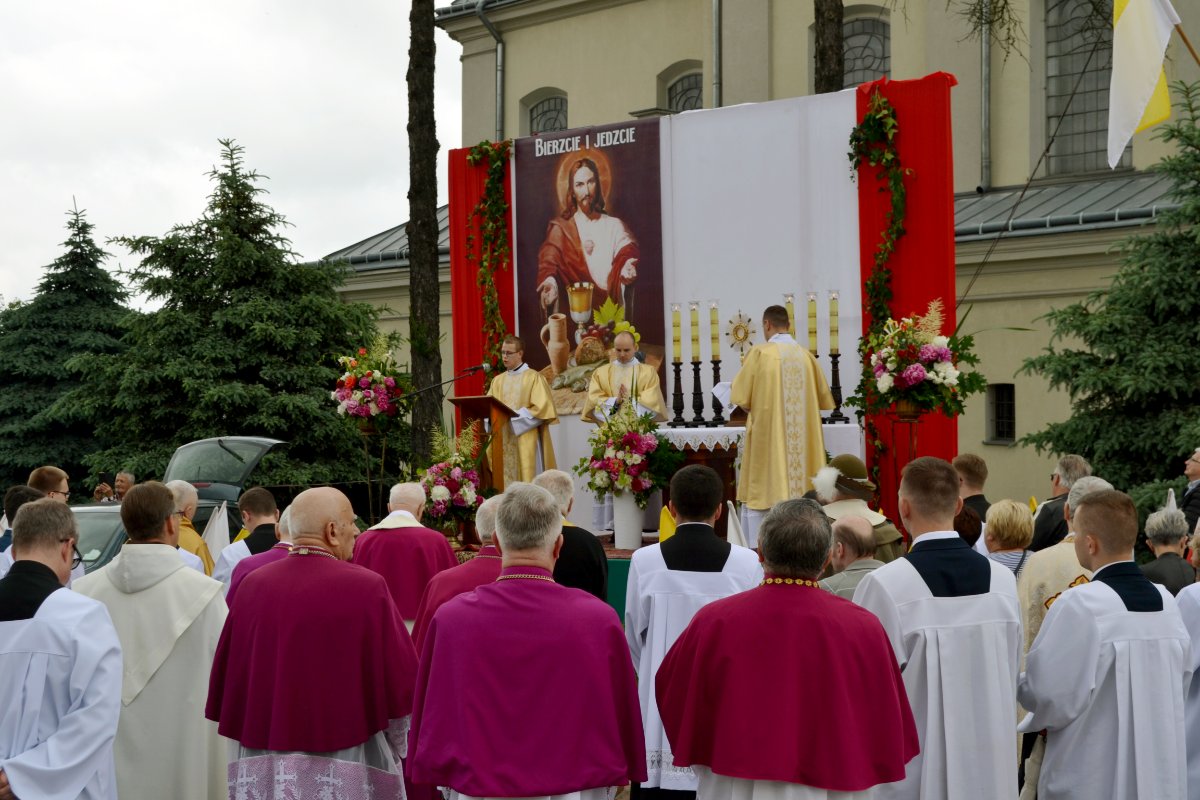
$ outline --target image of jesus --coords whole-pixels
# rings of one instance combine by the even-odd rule
[[[633,284],[637,277],[639,253],[638,244],[626,225],[618,218],[605,213],[605,202],[596,163],[588,158],[580,158],[569,167],[567,188],[561,212],[549,221],[545,239],[538,252],[537,292],[545,315],[559,311],[559,302],[569,284],[585,282],[593,284],[592,304],[595,309],[611,296],[614,303],[625,308],[625,319],[631,318]]]

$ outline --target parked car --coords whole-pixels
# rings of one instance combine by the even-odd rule
[[[187,480],[197,488],[199,499],[198,509],[192,524],[202,533],[212,516],[223,502],[227,503],[227,513],[231,534],[235,534],[242,526],[236,503],[251,474],[265,455],[286,444],[279,440],[262,437],[228,436],[195,441],[179,447],[171,458],[162,481]],[[72,506],[79,529],[79,548],[87,572],[92,572],[110,561],[128,538],[120,517],[120,505],[115,502]]]

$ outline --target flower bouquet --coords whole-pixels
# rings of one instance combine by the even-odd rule
[[[591,455],[581,459],[574,469],[574,473],[587,478],[589,488],[600,501],[609,493],[632,492],[639,507],[645,508],[654,490],[667,486],[671,477],[683,461],[685,454],[672,448],[667,440],[656,433],[657,424],[652,414],[638,415],[632,403],[625,403],[589,436]]]
[[[476,425],[466,426],[456,440],[439,430],[434,431],[431,451],[436,461],[424,473],[420,480],[427,499],[425,515],[434,526],[448,532],[457,532],[461,523],[474,522],[475,513],[484,499],[480,487],[480,476],[476,467],[478,455],[484,451]]]
[[[964,365],[977,365],[978,357],[972,352],[973,340],[972,336],[945,336],[940,333],[944,319],[942,300],[931,301],[925,314],[886,321],[882,331],[868,337],[867,350],[873,380],[859,386],[863,396],[853,397],[848,404],[861,407],[867,411],[877,411],[895,405],[921,412],[940,411],[950,418],[963,413],[963,401],[967,396],[984,390],[987,381],[977,372],[963,370]]]
[[[372,348],[360,347],[356,355],[339,357],[338,362],[345,371],[337,380],[330,398],[338,403],[337,413],[353,418],[363,430],[373,428],[376,420],[394,417],[400,413],[407,401],[406,396],[409,390],[407,374],[399,371],[385,341],[381,340]]]

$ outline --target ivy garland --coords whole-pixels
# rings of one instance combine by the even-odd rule
[[[895,140],[900,130],[894,108],[877,88],[870,99],[867,113],[851,133],[849,158],[853,177],[864,163],[879,168],[875,176],[885,184],[879,189],[890,193],[890,207],[885,218],[886,224],[875,251],[873,267],[865,283],[864,309],[870,320],[869,330],[859,341],[861,373],[856,395],[847,401],[847,406],[856,406],[877,457],[871,469],[877,486],[879,477],[878,456],[887,451],[869,414],[881,413],[888,407],[880,402],[869,362],[868,343],[871,334],[880,332],[891,315],[890,303],[893,298],[891,283],[892,271],[888,264],[898,241],[905,233],[904,222],[906,215],[906,187],[903,178],[912,172],[902,166]]]
[[[479,231],[479,252],[475,253],[476,237],[469,232],[466,239],[466,258],[477,263],[477,281],[483,306],[484,362],[493,364],[500,363],[501,341],[508,332],[501,311],[493,274],[511,264],[511,251],[508,229],[509,204],[505,199],[504,188],[511,145],[511,139],[496,143],[484,141],[471,148],[467,156],[468,164],[486,163],[488,171],[483,194],[468,216],[468,232],[477,224]]]

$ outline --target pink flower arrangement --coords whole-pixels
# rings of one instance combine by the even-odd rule
[[[480,494],[480,478],[477,471],[466,466],[464,457],[456,453],[448,460],[430,466],[421,480],[427,499],[426,515],[435,521],[444,523],[454,519],[472,519],[483,498]]]
[[[405,401],[406,389],[405,377],[396,371],[395,362],[383,343],[377,343],[375,350],[360,348],[355,356],[342,356],[337,360],[345,372],[337,379],[330,398],[338,403],[337,413],[354,418],[361,425],[371,424],[377,418],[390,418],[399,414]]]
[[[589,439],[592,450],[591,455],[582,459],[575,468],[576,474],[587,477],[589,489],[600,499],[609,493],[633,492],[640,506],[645,507],[653,491],[666,485],[682,458],[682,454],[665,445],[656,432],[656,426],[652,415],[637,416],[632,404],[625,404],[619,411],[598,427]]]

